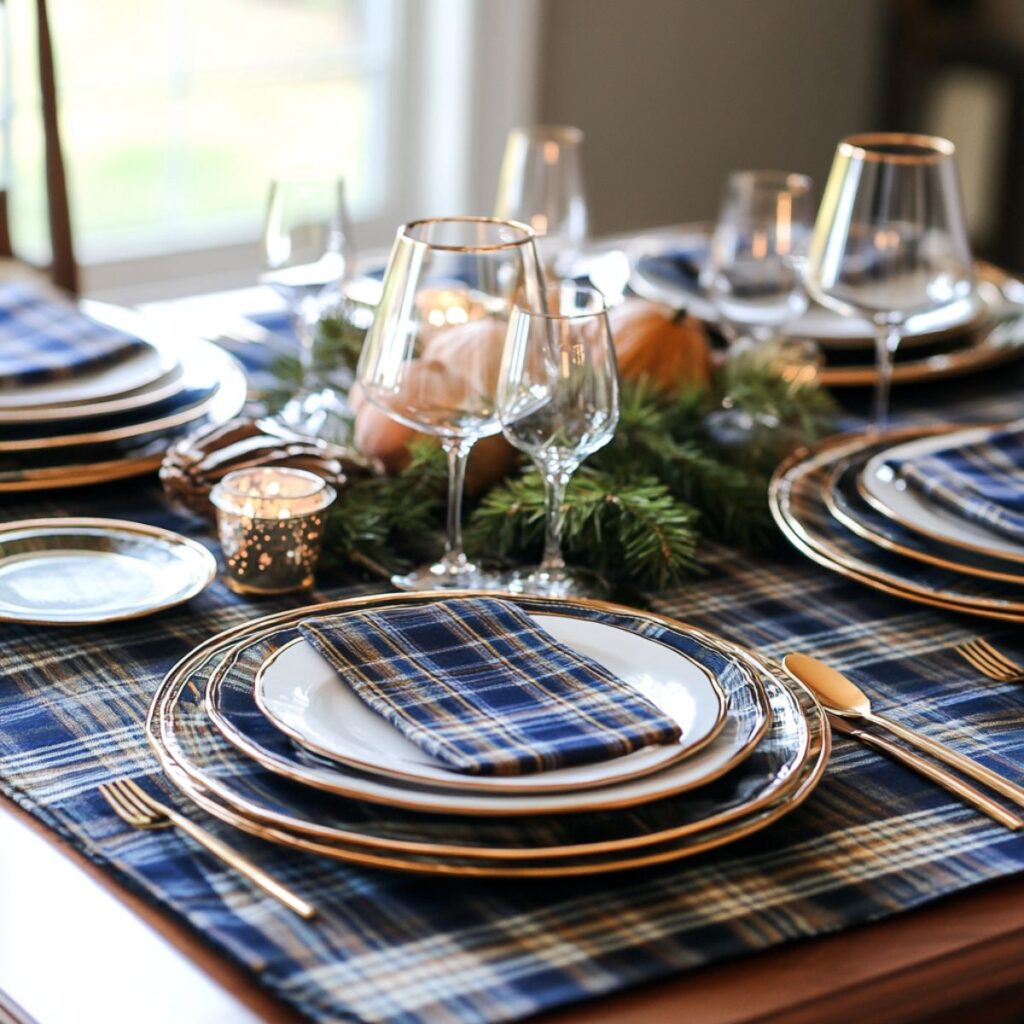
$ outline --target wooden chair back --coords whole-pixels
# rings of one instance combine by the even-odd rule
[[[45,167],[49,232],[52,256],[48,272],[54,284],[74,295],[78,290],[78,267],[75,259],[65,171],[59,133],[57,92],[52,43],[46,0],[36,0],[36,8],[41,106],[44,137]],[[0,187],[0,257],[15,257],[10,232],[8,183]],[[0,0],[0,8],[4,7],[4,0]]]

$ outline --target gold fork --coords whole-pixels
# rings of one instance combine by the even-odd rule
[[[155,829],[174,826],[180,829],[202,846],[285,906],[308,921],[316,915],[315,909],[222,841],[170,807],[161,803],[147,793],[131,778],[121,778],[99,785],[99,790],[118,816],[128,824],[141,829]]]
[[[985,676],[1000,682],[1024,682],[1024,667],[1007,657],[982,638],[976,638],[958,645],[955,649],[965,660]]]

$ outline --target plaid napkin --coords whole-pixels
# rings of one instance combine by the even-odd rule
[[[1024,544],[1024,420],[1020,420],[977,443],[950,447],[924,457],[893,461],[890,465],[909,486],[966,519]]]
[[[618,757],[647,745],[672,743],[681,735],[678,725],[598,663],[561,644],[512,604],[493,599],[455,599],[423,606],[352,613],[332,625],[309,619],[299,626],[304,637],[339,671],[358,696],[417,745],[452,768],[466,773],[504,775],[535,772]]]
[[[70,378],[119,363],[144,348],[146,343],[87,317],[72,304],[50,296],[24,280],[0,284],[0,389],[10,389],[20,386]]]

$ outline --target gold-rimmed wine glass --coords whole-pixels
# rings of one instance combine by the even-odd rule
[[[874,428],[886,429],[894,359],[909,318],[968,298],[974,285],[974,266],[966,228],[953,142],[939,137],[904,133],[872,133],[851,136],[839,142],[812,235],[805,280],[814,298],[845,315],[866,315],[875,325],[877,374],[874,408]]]
[[[536,310],[544,307],[543,282],[532,229],[520,223],[484,217],[447,217],[414,221],[399,228],[383,279],[382,296],[362,349],[357,375],[365,399],[402,424],[438,437],[449,462],[447,538],[441,561],[392,580],[400,589],[484,588],[500,586],[498,578],[487,575],[467,559],[462,546],[461,507],[466,462],[474,441],[500,431],[495,395],[507,324],[514,304]]]

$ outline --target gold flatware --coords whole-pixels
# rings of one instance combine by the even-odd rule
[[[981,812],[1010,829],[1016,831],[1024,827],[1024,818],[1005,808],[981,791],[940,766],[888,740],[859,729],[839,715],[829,713],[829,721],[834,730],[855,739],[864,745],[905,765],[955,795]]]
[[[1003,654],[982,638],[975,638],[956,646],[955,650],[970,664],[985,676],[1000,682],[1024,682],[1024,667]]]
[[[924,735],[880,715],[873,713],[869,698],[851,681],[839,672],[815,658],[800,653],[789,653],[783,660],[784,669],[796,679],[804,683],[817,695],[828,712],[838,716],[866,721],[885,729],[894,735],[984,784],[1020,806],[1024,806],[1024,788],[1014,783],[976,761]]]
[[[99,790],[118,816],[127,823],[137,828],[152,829],[176,826],[206,849],[286,907],[307,920],[315,917],[316,909],[296,895],[220,840],[184,816],[150,796],[133,779],[121,778],[100,785]]]

